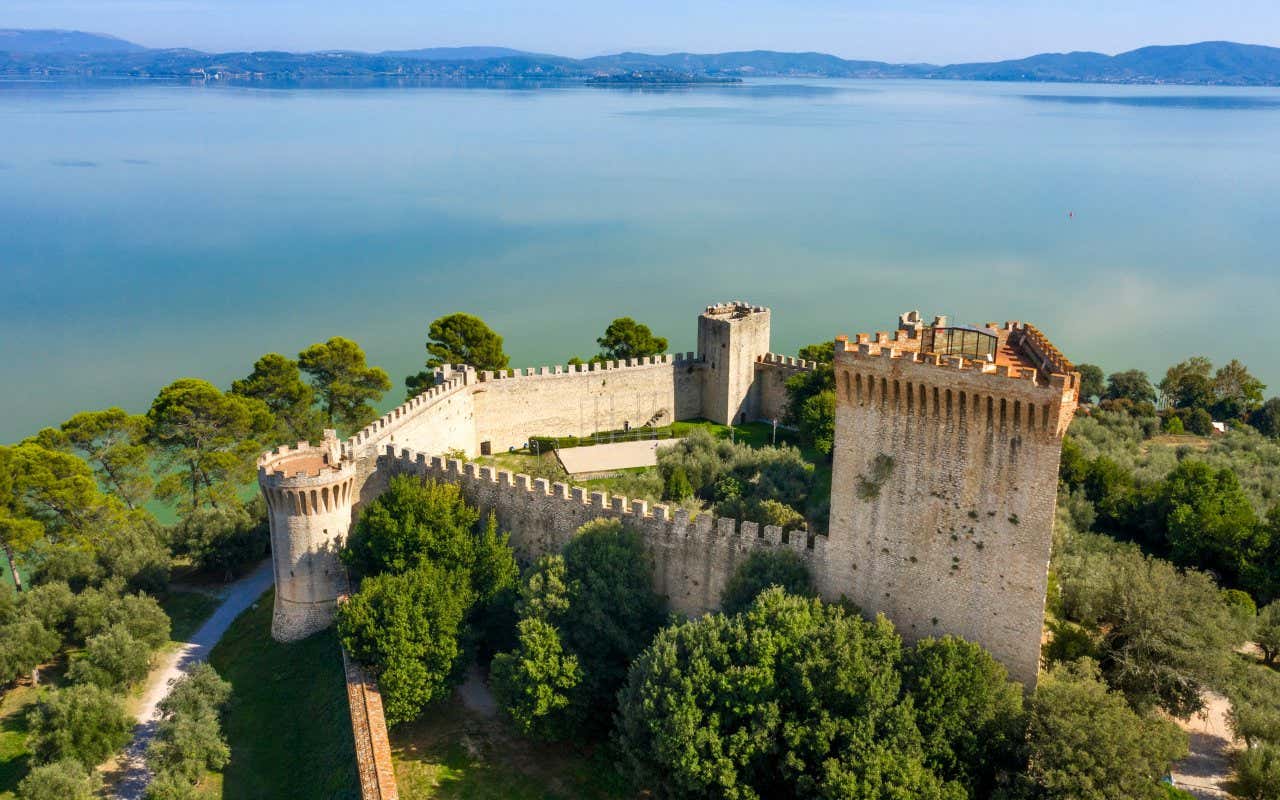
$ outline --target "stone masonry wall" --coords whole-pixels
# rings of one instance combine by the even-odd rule
[[[474,442],[464,449],[470,454],[478,453],[485,442],[494,453],[525,445],[531,435],[576,436],[647,425],[662,426],[698,416],[701,404],[702,366],[691,353],[681,356],[665,356],[599,364],[519,370],[512,376],[488,373],[479,374],[480,383],[471,389],[475,414]],[[411,435],[398,435],[396,442],[431,454],[444,451],[427,446]]]
[[[468,500],[485,512],[495,511],[501,528],[511,533],[511,542],[519,558],[527,563],[542,555],[559,552],[580,526],[597,518],[620,519],[643,537],[652,562],[655,592],[666,597],[673,611],[696,616],[717,609],[725,584],[738,564],[754,549],[786,546],[801,555],[815,574],[821,570],[827,539],[800,531],[784,534],[779,527],[701,515],[693,519],[683,508],[672,513],[668,507],[595,492],[455,460],[448,460],[388,446],[386,453],[378,459],[378,471],[388,474],[405,474],[459,484]]]
[[[813,370],[817,367],[817,363],[793,357],[770,353],[757,360],[755,364],[755,374],[753,406],[759,420],[783,420],[787,412],[788,400],[786,385],[787,380],[796,374]]]
[[[885,612],[908,641],[932,635],[955,634],[984,645],[1027,688],[1035,686],[1055,506],[1061,438],[1076,403],[1070,376],[1056,375],[1036,381],[1035,371],[941,359],[895,349],[890,343],[847,345],[836,342],[837,417],[828,560],[819,578],[824,596],[844,592],[867,613]]]

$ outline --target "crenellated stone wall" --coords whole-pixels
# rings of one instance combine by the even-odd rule
[[[848,596],[869,613],[885,612],[908,639],[953,632],[987,646],[1028,687],[1035,685],[1061,438],[1074,412],[1079,379],[1069,361],[1034,327],[1020,323],[964,329],[998,339],[997,351],[980,360],[920,352],[948,327],[943,317],[926,327],[916,311],[901,316],[899,331],[837,340],[834,366],[837,400],[830,534],[794,533],[679,511],[442,458],[449,451],[473,456],[522,446],[534,435],[566,436],[703,417],[719,421],[784,418],[787,379],[818,365],[768,352],[770,313],[765,308],[737,302],[710,306],[698,319],[698,353],[614,363],[483,373],[467,368],[442,368],[437,385],[383,416],[346,441],[278,450],[260,459],[260,482],[268,502],[278,591],[273,636],[296,639],[328,624],[346,581],[335,557],[361,507],[384,491],[390,476],[402,473],[460,484],[471,503],[496,514],[523,560],[558,551],[581,525],[599,517],[621,518],[643,535],[652,562],[655,588],[681,613],[698,614],[715,609],[724,585],[744,556],[759,548],[787,547],[802,555],[827,600]]]
[[[696,616],[719,608],[719,597],[736,567],[752,550],[785,547],[799,554],[816,574],[823,567],[826,537],[809,535],[804,531],[784,532],[781,528],[702,514],[692,519],[688,511],[610,495],[511,472],[388,446],[377,467],[388,475],[403,474],[460,485],[466,499],[486,513],[494,512],[502,529],[510,532],[512,547],[526,564],[542,555],[560,552],[578,527],[598,518],[620,519],[643,536],[651,560],[655,592],[666,597],[673,612]]]

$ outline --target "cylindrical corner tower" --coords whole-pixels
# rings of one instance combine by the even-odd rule
[[[325,447],[316,447],[302,441],[295,448],[283,447],[259,458],[259,483],[268,507],[271,547],[276,591],[271,635],[278,641],[297,641],[331,625],[338,597],[347,590],[346,573],[337,555],[349,531],[357,489],[355,464],[342,459],[335,433],[327,430]]]

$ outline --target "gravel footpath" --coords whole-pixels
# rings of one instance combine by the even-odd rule
[[[182,676],[196,664],[206,659],[211,650],[238,616],[252,605],[272,584],[271,561],[266,560],[247,575],[226,587],[224,600],[189,640],[167,654],[161,665],[150,674],[138,713],[132,741],[119,760],[119,778],[114,788],[113,796],[122,800],[141,800],[151,776],[145,765],[145,751],[155,733],[158,721],[158,704],[168,694],[171,682]]]

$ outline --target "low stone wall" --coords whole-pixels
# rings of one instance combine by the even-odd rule
[[[398,800],[399,796],[391,755],[391,751],[381,698],[375,682],[362,667],[353,660],[343,647],[342,655],[361,791],[362,800]]]

